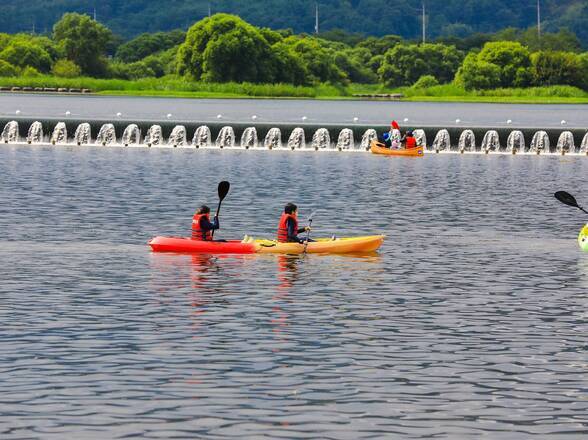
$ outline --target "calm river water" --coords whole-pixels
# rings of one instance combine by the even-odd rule
[[[1,93],[0,98],[0,118],[13,118],[18,112],[18,117],[35,118],[85,119],[89,121],[100,119],[112,121],[123,120],[130,121],[146,119],[156,121],[164,120],[169,113],[172,121],[197,121],[203,123],[218,122],[217,116],[222,114],[222,121],[229,123],[238,122],[251,122],[254,114],[257,122],[281,124],[302,122],[302,117],[306,117],[303,123],[320,124],[346,124],[353,126],[356,116],[359,124],[388,125],[393,117],[402,122],[406,117],[411,125],[471,126],[494,128],[501,127],[526,127],[547,128],[562,127],[561,121],[565,120],[568,127],[585,128],[588,117],[588,105],[505,104],[387,101],[266,99],[193,99],[115,96],[49,95],[37,94]],[[510,118],[512,125],[506,123]],[[456,119],[462,121],[456,125]]]
[[[415,160],[358,154],[47,147],[1,146],[0,151],[0,321],[0,439],[231,438],[289,438],[370,439],[376,438],[527,439],[585,438],[588,433],[588,255],[580,253],[575,238],[586,218],[578,211],[559,205],[551,195],[556,189],[569,189],[586,204],[588,165],[586,158],[434,155]],[[150,254],[146,242],[156,234],[187,234],[194,208],[204,202],[216,206],[216,184],[226,178],[233,186],[222,208],[220,238],[272,235],[284,202],[298,202],[303,217],[316,209],[314,235],[387,233],[388,238],[379,254],[363,256],[247,257],[196,257]]]

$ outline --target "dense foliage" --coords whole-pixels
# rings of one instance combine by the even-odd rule
[[[90,75],[104,75],[107,69],[105,57],[108,46],[113,37],[112,32],[103,25],[98,22],[93,20],[88,16],[75,13],[66,13],[55,25],[53,31],[53,36],[54,40],[60,47],[67,58],[78,65],[83,73]]]
[[[96,11],[97,19],[104,23],[116,33],[128,38],[146,32],[168,31],[175,29],[187,29],[193,22],[208,16],[208,5],[211,4],[213,13],[224,12],[238,15],[251,24],[278,29],[291,28],[296,32],[314,32],[314,0],[173,0],[165,3],[160,0],[134,0],[130,1],[112,0],[26,0],[3,0],[0,10],[0,29],[5,32],[31,32],[48,33],[63,13],[72,11],[91,15]],[[493,33],[508,27],[526,29],[536,24],[536,0],[426,0],[429,36],[435,38],[440,36],[461,38],[477,32]],[[339,29],[369,35],[398,34],[408,39],[420,36],[421,0],[319,0],[320,10],[320,28],[325,31]],[[544,30],[553,32],[565,27],[576,33],[588,48],[588,3],[584,0],[541,0]]]
[[[217,14],[194,23],[186,33],[180,30],[141,35],[124,43],[119,42],[109,28],[86,15],[67,13],[55,24],[51,37],[26,34],[0,34],[0,76],[21,76],[34,77],[50,73],[57,78],[76,78],[82,75],[100,78],[134,80],[165,77],[167,82],[277,84],[315,87],[323,83],[338,88],[354,83],[375,84],[390,88],[409,87],[413,90],[426,90],[450,84],[465,90],[480,90],[545,86],[572,86],[588,90],[588,53],[582,53],[581,44],[574,34],[564,30],[554,33],[544,32],[540,40],[534,30],[505,29],[495,34],[475,34],[465,38],[447,37],[423,45],[396,35],[364,37],[358,34],[334,31],[319,35],[295,34],[290,30],[277,31],[267,28],[259,28],[234,15]]]

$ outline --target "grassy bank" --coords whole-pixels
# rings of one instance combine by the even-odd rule
[[[453,84],[440,85],[424,89],[417,89],[410,87],[392,89],[377,85],[352,84],[346,87],[323,84],[307,87],[285,84],[211,83],[191,82],[179,77],[148,78],[131,81],[114,79],[99,79],[83,77],[77,78],[59,78],[51,76],[40,76],[36,77],[0,77],[0,86],[9,87],[87,88],[98,94],[133,96],[154,96],[200,98],[296,98],[319,99],[353,99],[353,94],[386,94],[401,93],[406,101],[463,102],[519,103],[552,103],[583,104],[588,103],[588,93],[580,89],[569,86],[555,86],[518,89],[500,89],[473,91],[468,91]]]
[[[321,96],[340,96],[345,93],[345,88],[328,85],[321,85],[310,87],[296,86],[288,84],[217,83],[192,82],[178,77],[152,78],[147,78],[136,80],[100,79],[86,77],[74,78],[61,78],[50,76],[38,76],[36,77],[0,77],[0,86],[9,87],[14,87],[85,88],[102,94],[153,96],[212,97],[274,97],[315,98]]]
[[[368,93],[400,93],[404,95],[403,100],[410,101],[453,102],[476,102],[499,103],[534,103],[538,104],[553,103],[566,103],[570,104],[581,103],[588,103],[588,93],[578,88],[570,86],[553,86],[526,88],[501,88],[497,89],[468,91],[453,84],[446,84],[423,89],[408,87],[389,89],[379,86],[351,85],[350,90],[351,94]]]

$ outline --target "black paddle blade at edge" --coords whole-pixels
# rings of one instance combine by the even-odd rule
[[[219,183],[218,188],[218,195],[221,202],[224,198],[225,198],[228,193],[230,189],[230,182],[226,181],[223,181]]]
[[[564,191],[559,191],[554,194],[554,195],[557,200],[558,200],[562,203],[573,207],[579,208],[579,206],[575,198],[570,194]]]

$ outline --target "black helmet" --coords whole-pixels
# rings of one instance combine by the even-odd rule
[[[409,129],[406,133],[407,136],[413,136],[413,132],[410,130]]]

